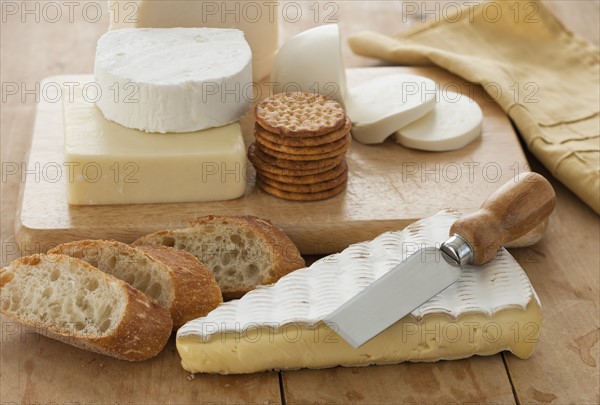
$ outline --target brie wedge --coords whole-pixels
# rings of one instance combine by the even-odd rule
[[[251,52],[242,32],[234,29],[180,28],[164,29],[153,28],[149,29],[123,29],[108,32],[98,40],[94,73],[100,91],[100,96],[97,105],[107,119],[127,127],[148,132],[191,132],[213,127],[218,127],[238,121],[251,106],[253,95]]]
[[[507,349],[522,359],[532,354],[540,332],[541,322],[541,308],[539,300],[524,271],[505,249],[501,249],[495,259],[481,267],[467,267],[458,281],[356,350],[322,322],[325,317],[394,267],[424,244],[439,244],[447,239],[449,227],[460,215],[454,211],[443,211],[413,224],[402,231],[385,233],[370,241],[352,245],[340,253],[323,258],[311,266],[288,274],[273,285],[259,288],[246,294],[242,299],[224,303],[205,317],[188,322],[177,332],[177,348],[182,359],[183,368],[194,373],[199,372],[228,374],[249,373],[273,369],[317,368],[399,363],[405,361],[429,361],[456,359],[477,355],[490,355]]]

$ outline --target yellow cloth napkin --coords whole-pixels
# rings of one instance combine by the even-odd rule
[[[499,104],[514,122],[531,152],[562,182],[599,214],[600,208],[600,56],[599,49],[567,30],[539,1],[490,1],[420,25],[391,37],[372,32],[360,32],[349,37],[350,46],[355,53],[406,65],[422,65],[435,64],[471,82],[480,84]]]

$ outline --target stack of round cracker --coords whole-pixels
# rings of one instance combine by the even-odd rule
[[[351,123],[342,106],[338,102],[316,94],[295,92],[277,94],[262,101],[256,107],[255,143],[250,146],[248,153],[249,159],[257,169],[257,185],[266,192],[281,198],[300,201],[313,201],[326,199],[337,195],[346,188],[348,173],[345,157],[351,143]]]

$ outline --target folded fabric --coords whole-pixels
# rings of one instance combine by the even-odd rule
[[[555,177],[568,187],[596,212],[600,213],[600,55],[598,48],[572,33],[561,24],[545,6],[538,1],[492,1],[469,7],[419,25],[391,37],[372,32],[358,32],[349,38],[351,49],[358,54],[406,65],[437,65],[471,82],[480,84],[489,95],[494,98],[515,123],[528,148],[551,172]]]

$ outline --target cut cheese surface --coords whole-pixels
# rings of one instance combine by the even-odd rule
[[[347,113],[353,122],[352,133],[353,137],[358,141],[365,144],[381,143],[396,131],[401,128],[420,118],[435,108],[436,83],[428,78],[414,75],[400,74],[395,74],[381,77],[367,81],[358,86],[350,87],[345,102]]]
[[[299,91],[320,94],[343,103],[347,93],[345,71],[342,58],[340,36],[337,24],[328,24],[304,31],[287,41],[280,49],[276,57],[271,76],[275,93]]]
[[[290,273],[271,286],[263,287],[246,294],[242,299],[225,303],[204,317],[189,322],[177,332],[177,347],[182,359],[182,366],[188,371],[226,374],[249,373],[272,369],[289,369],[398,363],[405,361],[429,361],[464,358],[473,355],[489,355],[508,349],[521,358],[529,358],[534,348],[541,328],[541,307],[537,296],[524,272],[506,250],[501,249],[495,259],[481,267],[467,267],[458,281],[358,349],[353,348],[321,321],[326,316],[394,267],[424,244],[439,244],[447,238],[450,226],[460,215],[453,211],[444,211],[432,217],[416,222],[402,231],[384,233],[372,241],[352,245],[341,253],[323,258],[307,268]]]
[[[433,110],[414,122],[396,132],[396,139],[398,143],[410,148],[431,151],[445,151],[459,149],[478,138],[482,133],[483,117],[482,110],[476,102],[467,96],[453,92],[446,92],[440,94]]]
[[[94,103],[84,97],[81,85],[72,91],[73,98],[64,93],[65,163],[69,168],[68,191],[68,203],[80,205],[212,201],[237,198],[244,194],[246,183],[245,177],[246,160],[245,147],[239,123],[192,133],[166,134],[147,133],[123,127],[105,119]],[[91,76],[82,76],[82,85],[91,80]]]
[[[146,29],[124,29],[108,32],[98,40],[94,73],[96,81],[101,91],[97,105],[108,120],[114,121],[126,127],[151,132],[165,133],[170,132],[191,132],[225,125],[238,121],[249,108],[252,101],[252,83],[251,52],[242,31],[233,29],[189,28],[177,28],[167,29],[150,28]]]
[[[232,0],[225,2],[220,2],[201,0],[109,0],[109,7],[111,18],[111,29],[130,28],[169,28],[182,27],[235,28],[243,31],[252,51],[252,59],[254,80],[259,81],[269,75],[278,46],[278,31],[279,11],[277,2],[255,2]]]

